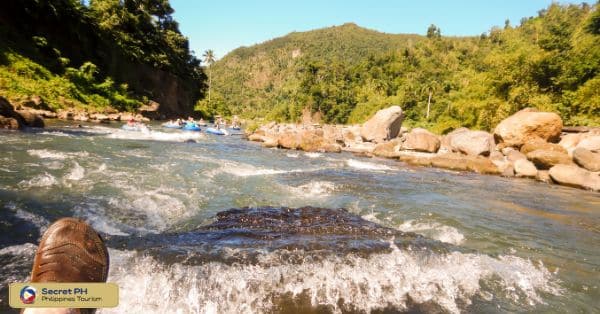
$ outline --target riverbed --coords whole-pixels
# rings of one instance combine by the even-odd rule
[[[6,284],[27,279],[39,237],[51,222],[62,216],[82,217],[103,235],[109,248],[111,261],[108,281],[120,286],[120,307],[100,311],[104,313],[234,313],[319,311],[324,313],[385,311],[460,312],[600,312],[600,194],[536,181],[415,167],[391,160],[358,157],[348,153],[326,154],[264,148],[237,135],[225,137],[163,129],[154,124],[150,133],[122,131],[115,125],[84,124],[81,129],[65,122],[50,122],[46,129],[0,133],[0,264],[1,274],[0,311],[8,311]]]

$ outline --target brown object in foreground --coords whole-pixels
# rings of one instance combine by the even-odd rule
[[[62,218],[51,225],[43,235],[36,253],[31,274],[31,282],[106,282],[109,266],[109,257],[105,244],[98,234],[86,223],[82,220],[74,218]]]

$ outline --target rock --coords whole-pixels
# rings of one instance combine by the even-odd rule
[[[582,134],[576,133],[578,134],[567,134],[562,136],[559,145],[566,149],[570,155],[582,138]]]
[[[526,177],[533,178],[537,176],[538,169],[537,171],[537,169],[533,163],[526,159],[519,159],[514,162],[514,170],[517,177]]]
[[[121,113],[119,116],[119,120],[122,121],[128,121],[133,119],[134,121],[134,115],[130,113]]]
[[[600,152],[600,135],[591,135],[593,136],[588,136],[584,138],[577,144],[576,148],[583,148],[589,150],[593,152]]]
[[[549,171],[547,170],[539,170],[536,176],[536,180],[547,183],[551,183],[552,181],[551,176],[550,178]]]
[[[2,128],[7,128],[16,129],[21,128],[25,126],[25,122],[22,116],[15,111],[13,107],[8,100],[1,96],[0,97],[0,115],[3,119]],[[17,126],[15,128],[15,120]]]
[[[538,140],[533,140],[526,143],[521,147],[520,152],[526,155],[530,152],[537,150],[543,150],[559,152],[561,153],[568,154],[567,150],[562,146],[558,144],[550,143],[544,141],[540,139],[536,139]]]
[[[45,126],[44,121],[40,116],[34,113],[27,111],[17,111],[18,113],[23,119],[26,125],[30,127],[42,128]]]
[[[264,142],[265,140],[265,136],[261,134],[258,133],[258,131],[254,133],[249,135],[247,140],[259,142]]]
[[[573,152],[573,159],[575,163],[584,168],[590,171],[595,172],[600,171],[600,153],[595,153],[588,150],[584,148],[580,147],[581,148],[576,148]]]
[[[450,135],[450,146],[452,151],[459,152],[469,155],[476,156],[481,155],[488,156],[493,149],[495,145],[493,137],[491,134],[483,131],[479,131],[463,130],[463,131]]]
[[[323,136],[327,142],[338,143],[344,144],[344,137],[342,132],[342,128],[338,126],[328,125],[324,125],[322,126]]]
[[[372,154],[377,144],[369,142],[364,142],[362,143],[353,143],[352,145],[344,147],[342,150],[358,154]]]
[[[74,113],[70,111],[63,110],[59,110],[57,114],[57,118],[59,119],[66,120],[73,120],[74,116]]]
[[[102,122],[103,121],[109,121],[110,119],[108,115],[101,113],[96,113],[92,114],[88,117],[93,120]]]
[[[89,115],[87,112],[80,112],[76,114],[74,114],[72,119],[75,121],[77,121],[86,122],[90,120]]]
[[[355,125],[353,126],[343,128],[342,133],[344,143],[346,146],[350,146],[355,143],[359,143],[363,142],[362,138],[360,134],[361,130],[361,126]]]
[[[514,163],[515,162],[518,160],[523,159],[527,159],[526,155],[516,150],[512,150],[511,152],[510,150],[506,156],[509,161]]]
[[[402,149],[407,150],[412,150],[422,152],[427,152],[434,153],[438,151],[440,147],[441,143],[439,138],[434,134],[424,129],[420,128],[415,128],[405,135],[405,140],[402,145]]]
[[[141,106],[138,110],[139,114],[144,117],[146,118],[153,119],[158,119],[161,117],[161,113],[159,112],[160,106],[161,105],[157,102],[151,100],[145,105]]]
[[[400,148],[402,144],[400,140],[401,139],[394,139],[392,140],[384,143],[380,143],[376,145],[372,153],[376,156],[380,157],[389,158],[395,158],[399,157],[400,152]]]
[[[44,101],[41,96],[34,95],[27,100],[23,101],[21,104],[22,106],[34,109],[48,111],[52,112],[52,108],[49,107]]]
[[[552,180],[562,185],[586,189],[589,189],[595,191],[600,191],[600,176],[589,171],[579,167],[575,165],[565,165],[561,164],[553,167],[549,170],[549,174]]]
[[[558,141],[560,136],[563,125],[561,118],[556,113],[544,112],[539,112],[529,109],[524,109],[505,119],[498,124],[494,131],[494,136],[497,142],[505,144],[509,146],[519,147],[532,140],[538,138],[547,141],[553,142]]]
[[[567,153],[548,150],[534,150],[536,151],[530,152],[526,155],[528,160],[532,161],[537,168],[545,170],[559,164],[573,164],[572,160]]]
[[[262,146],[265,147],[269,148],[278,147],[279,144],[277,139],[276,138],[268,137],[264,136],[266,137],[263,137],[263,141]]]
[[[19,123],[16,119],[12,118],[8,118],[3,116],[0,116],[0,129],[18,129],[20,128],[20,124]]]
[[[393,106],[388,108],[380,110],[366,122],[363,125],[360,132],[361,137],[366,141],[381,142],[392,139],[397,137],[401,127],[403,118],[403,114],[402,109],[398,106]]]
[[[502,166],[498,166],[498,168],[500,171],[501,172],[500,175],[504,177],[511,177],[515,176],[514,164],[513,166],[513,164],[509,162],[505,162]]]
[[[119,121],[120,119],[120,113],[111,113],[107,115],[110,121]]]
[[[298,149],[300,146],[300,138],[299,134],[292,132],[284,132],[284,133],[278,135],[278,145],[283,148],[292,149]]]
[[[453,151],[453,149],[451,145],[452,138],[456,135],[461,133],[471,131],[465,127],[461,127],[452,131],[445,135],[441,138],[441,143],[440,147],[439,152],[444,152],[444,153]]]
[[[466,156],[454,153],[445,153],[447,154],[437,155],[431,158],[431,165],[435,167],[453,170],[467,171],[472,171],[485,174],[499,174],[500,172],[496,165],[486,158],[479,156]]]

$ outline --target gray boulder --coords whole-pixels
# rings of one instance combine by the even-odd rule
[[[402,124],[403,116],[402,109],[398,106],[393,106],[388,108],[380,110],[371,118],[366,122],[363,125],[360,132],[361,137],[366,141],[381,142],[395,138],[398,136]]]

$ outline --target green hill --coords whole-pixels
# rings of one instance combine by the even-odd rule
[[[406,111],[408,123],[427,126],[441,132],[460,126],[488,129],[510,114],[528,106],[559,112],[567,124],[600,125],[600,46],[598,5],[565,5],[553,4],[534,17],[525,18],[514,28],[508,21],[503,28],[495,27],[480,36],[458,38],[441,36],[442,31],[432,25],[425,36],[381,33],[350,24],[305,32],[296,32],[250,47],[237,48],[212,66],[212,97],[198,103],[197,108],[208,114],[237,114],[250,118],[264,118],[268,120],[297,121],[304,107],[321,112],[326,122],[345,123],[362,122],[378,109],[397,103]]]

